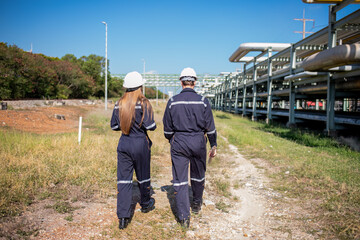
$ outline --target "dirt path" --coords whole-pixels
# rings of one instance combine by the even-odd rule
[[[204,203],[200,215],[192,215],[190,228],[185,234],[187,239],[315,239],[312,235],[306,233],[305,223],[299,219],[301,209],[293,205],[290,200],[283,197],[269,187],[269,181],[264,175],[264,169],[255,166],[252,162],[244,158],[233,145],[229,145],[229,150],[225,153],[219,153],[217,163],[210,164],[208,167],[206,188],[204,196]],[[61,214],[45,206],[52,204],[46,200],[33,204],[31,209],[13,221],[13,228],[26,225],[33,229],[30,235],[30,239],[137,239],[128,233],[138,230],[142,220],[156,219],[161,211],[170,212],[170,204],[174,204],[171,189],[171,164],[167,154],[160,157],[154,156],[152,161],[156,161],[160,170],[153,182],[156,204],[156,210],[146,215],[139,212],[139,205],[137,205],[132,223],[126,231],[118,232],[117,227],[117,221],[115,213],[116,199],[114,198],[75,202],[72,206],[78,209],[73,212],[72,222],[65,220],[67,214]],[[222,196],[216,189],[216,181],[230,182],[229,197]],[[178,224],[170,213],[172,221],[167,224],[169,228],[177,228]],[[141,235],[140,239],[146,239],[146,235]],[[257,165],[261,164],[261,160],[257,159]]]
[[[230,206],[225,212],[215,209],[205,207],[201,217],[195,219],[199,222],[198,227],[204,233],[209,233],[210,239],[314,239],[314,237],[306,232],[304,223],[296,219],[303,215],[302,210],[298,207],[293,205],[290,200],[270,188],[269,180],[265,177],[263,168],[255,166],[253,162],[243,157],[235,146],[229,144],[230,151],[219,155],[222,163],[220,169],[211,169],[208,179],[207,192],[205,199],[215,202],[223,201]],[[231,196],[227,198],[221,197],[211,191],[215,188],[213,182],[219,179],[233,183],[229,190]],[[267,165],[263,160],[257,159],[257,165]],[[197,230],[194,230],[194,236],[198,235]],[[205,225],[203,219],[208,219]]]

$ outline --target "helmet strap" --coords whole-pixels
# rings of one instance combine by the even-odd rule
[[[137,86],[139,87],[132,88],[128,88],[127,87],[126,92],[131,92],[136,90],[140,88],[142,86]]]

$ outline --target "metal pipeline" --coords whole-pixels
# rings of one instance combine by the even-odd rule
[[[304,71],[306,72],[302,72],[297,74],[287,76],[283,79],[288,80],[290,80],[302,78],[307,77],[315,76],[326,75],[327,73],[316,72],[312,72]]]
[[[262,52],[267,50],[270,48],[274,51],[281,51],[292,46],[288,43],[242,43],[234,53],[230,56],[229,61],[232,62],[237,62],[243,57],[251,51],[260,51]]]
[[[355,90],[360,90],[360,79],[358,80],[344,82],[340,82],[335,84],[335,89],[338,90],[350,90],[348,89]],[[296,89],[296,92],[299,93],[319,92],[326,92],[327,90],[327,84],[318,84],[320,85],[316,85],[301,87]]]
[[[302,68],[307,71],[316,71],[327,70],[334,67],[351,64],[356,64],[360,62],[360,44],[343,44],[345,45],[340,45],[333,48],[316,53],[310,56],[303,60],[302,64]]]

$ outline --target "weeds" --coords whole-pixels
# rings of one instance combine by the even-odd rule
[[[52,208],[57,212],[61,214],[70,213],[76,209],[70,205],[70,203],[62,201],[59,201],[57,202],[52,206],[49,206]]]
[[[73,214],[71,214],[67,216],[64,218],[66,221],[72,222],[73,220]]]
[[[219,210],[226,213],[230,212],[227,210],[231,207],[230,203],[229,205],[225,203],[221,200],[215,204],[215,207]]]
[[[224,181],[217,179],[215,180],[214,181],[215,185],[218,192],[225,197],[230,197],[231,195],[230,190],[229,192],[230,188],[230,183],[228,181]]]

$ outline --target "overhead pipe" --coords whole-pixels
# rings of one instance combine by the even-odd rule
[[[287,76],[283,79],[288,80],[292,80],[306,77],[310,77],[323,75],[327,75],[327,73],[318,72],[314,72],[304,71],[306,72],[302,72],[297,74]]]
[[[336,67],[328,69],[329,72],[342,72],[359,70],[360,69],[360,65],[346,65],[344,66]]]
[[[246,56],[245,56],[241,58],[236,62],[244,62],[249,63],[247,62],[252,62],[254,61],[254,57]],[[268,59],[267,57],[259,57],[261,58],[256,58],[256,62],[260,62],[264,61]]]
[[[291,44],[287,43],[242,43],[234,53],[230,56],[229,61],[232,62],[239,62],[240,59],[246,55],[251,51],[260,51],[262,52],[267,50],[270,48],[274,51],[281,51],[285,49],[290,47]]]
[[[353,90],[360,89],[360,80],[355,80],[357,81],[351,81],[336,83],[335,88],[335,89],[340,90],[348,90],[352,89]],[[325,84],[320,84],[316,85],[308,86],[298,88],[297,87],[296,92],[304,93],[311,92],[323,92],[325,93],[327,89],[327,85]]]

